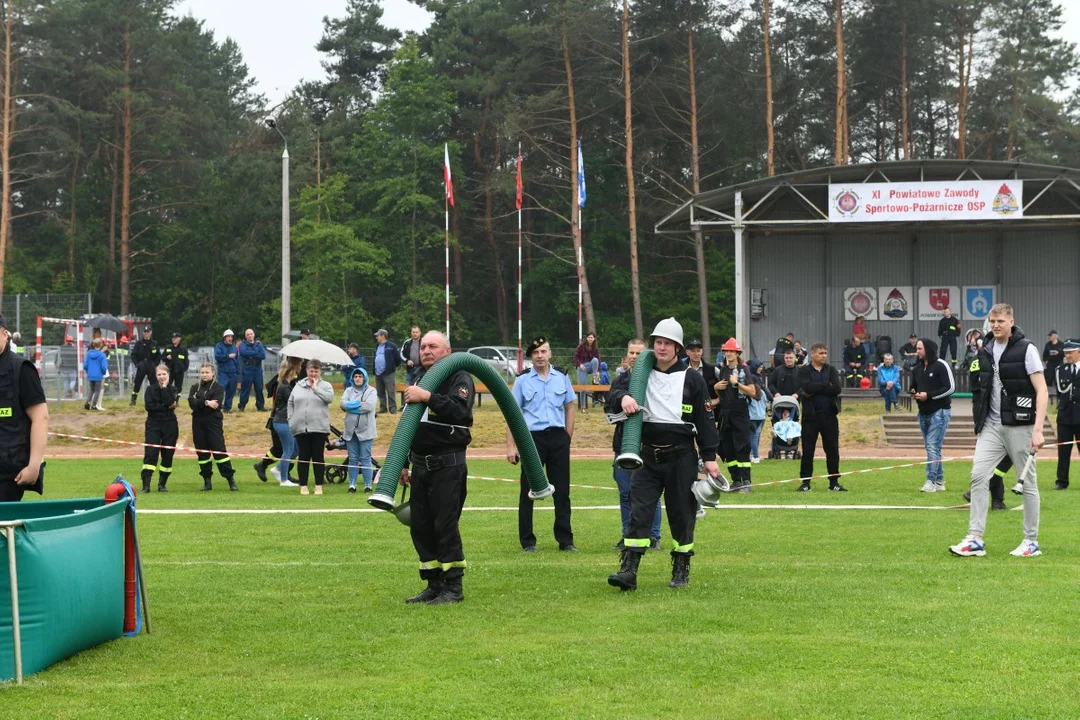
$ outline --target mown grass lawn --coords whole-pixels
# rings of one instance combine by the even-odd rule
[[[536,513],[540,553],[525,556],[518,548],[514,511],[480,510],[462,515],[467,560],[466,602],[450,607],[405,606],[401,600],[421,588],[407,531],[388,514],[157,515],[151,509],[367,508],[364,500],[335,485],[323,498],[303,497],[241,473],[241,492],[199,493],[194,461],[180,459],[168,494],[139,498],[139,523],[154,633],[107,643],[28,678],[24,686],[0,685],[0,718],[533,718],[1080,717],[1077,582],[1080,578],[1078,491],[1052,492],[1053,463],[1041,462],[1043,558],[1017,559],[1007,554],[1021,540],[1020,512],[993,513],[987,531],[988,558],[959,560],[946,551],[966,533],[967,510],[721,509],[699,521],[689,590],[670,591],[668,552],[647,554],[636,593],[619,593],[604,581],[617,566],[618,510],[576,510],[573,516],[579,554],[558,553],[550,533],[550,503]],[[761,487],[749,496],[724,497],[724,505],[839,504],[946,506],[960,504],[970,464],[954,462],[945,469],[949,493],[922,495],[919,468],[845,478],[851,492],[795,494],[793,484]],[[51,498],[99,495],[116,472],[138,473],[139,460],[50,461],[47,492]],[[511,484],[474,480],[468,507],[515,507],[518,489]],[[574,462],[574,483],[611,487],[609,466],[597,460]],[[767,461],[753,468],[755,481],[789,478],[797,472],[793,461]],[[615,506],[615,491],[575,489],[575,506]],[[505,461],[470,462],[473,475],[512,476]]]

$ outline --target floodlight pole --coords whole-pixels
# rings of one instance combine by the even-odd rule
[[[281,342],[283,346],[289,342],[287,335],[291,328],[291,266],[290,233],[289,178],[289,157],[287,139],[275,122],[272,127],[281,137],[284,143],[284,148],[282,156],[282,205],[281,212],[282,216],[281,239],[282,270],[281,279]]]

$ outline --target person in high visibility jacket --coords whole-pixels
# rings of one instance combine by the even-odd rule
[[[181,333],[176,331],[172,333],[170,345],[165,347],[161,352],[161,361],[169,366],[171,381],[176,388],[179,396],[182,391],[184,377],[190,364],[188,349],[181,343]]]
[[[135,406],[144,378],[152,385],[156,367],[159,363],[160,357],[160,351],[152,336],[152,328],[148,325],[142,328],[142,339],[132,344],[130,351],[130,358],[132,365],[135,369],[135,377],[133,382],[130,402],[131,406]]]
[[[166,484],[172,471],[172,463],[179,432],[175,411],[179,397],[177,389],[171,384],[168,366],[160,363],[154,371],[156,381],[147,387],[144,397],[144,405],[147,412],[147,417],[145,422],[144,453],[141,475],[143,493],[149,493],[154,472],[158,471],[158,492],[167,492]]]

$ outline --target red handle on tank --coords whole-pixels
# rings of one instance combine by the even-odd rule
[[[136,606],[137,591],[136,576],[135,549],[132,527],[132,518],[130,512],[125,512],[125,543],[124,618],[123,633],[135,632],[137,623]],[[126,496],[127,489],[123,483],[114,483],[106,488],[105,499],[107,503],[115,502]],[[131,492],[136,493],[132,486]]]

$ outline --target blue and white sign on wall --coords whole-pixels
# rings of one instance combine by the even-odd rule
[[[972,287],[966,286],[962,289],[964,301],[962,320],[983,320],[988,316],[990,309],[996,302],[996,287],[992,286]]]

